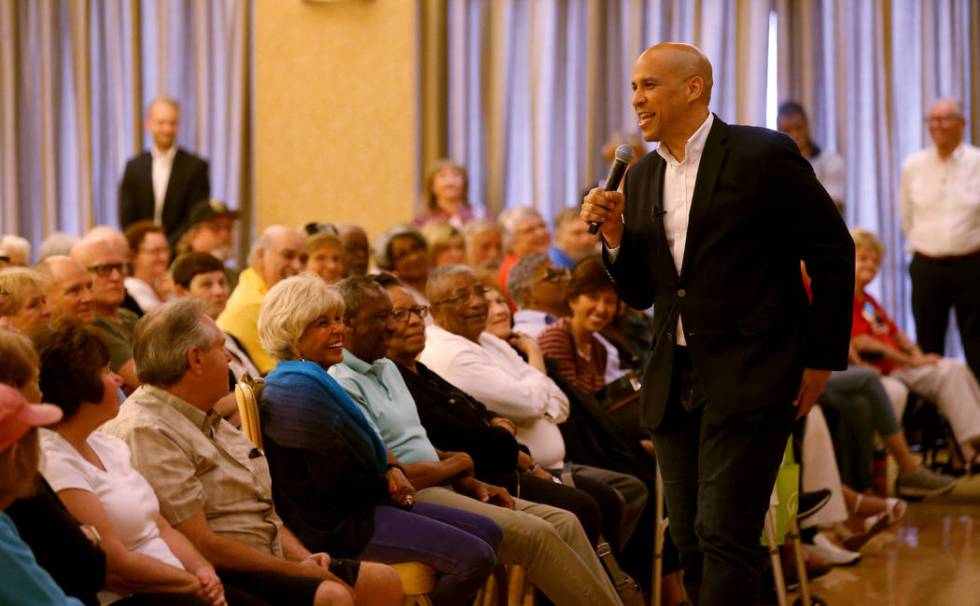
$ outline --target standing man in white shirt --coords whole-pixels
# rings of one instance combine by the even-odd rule
[[[912,304],[918,343],[925,352],[943,355],[950,308],[954,310],[968,364],[975,375],[980,377],[980,149],[963,141],[966,121],[959,102],[948,98],[935,101],[925,120],[934,145],[909,156],[903,164],[900,187],[900,216],[904,235],[914,255],[909,270],[912,283]]]
[[[166,97],[157,97],[148,106],[145,127],[152,137],[153,143],[151,149],[128,161],[119,189],[119,221],[121,230],[140,220],[151,220],[164,227],[169,242],[172,248],[189,226],[190,214],[194,205],[210,198],[209,170],[207,161],[179,148],[176,143],[180,109],[176,100]]]

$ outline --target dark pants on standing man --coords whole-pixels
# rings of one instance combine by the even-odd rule
[[[968,255],[953,257],[932,258],[916,253],[909,268],[912,285],[912,307],[916,329],[917,342],[924,352],[944,355],[950,308],[955,310],[956,320],[968,366],[976,377],[980,378],[980,251]]]
[[[663,420],[652,436],[663,478],[672,538],[680,553],[685,585],[689,594],[698,606],[753,606],[758,603],[763,559],[760,544],[765,517],[776,476],[797,410],[789,402],[741,413],[720,412],[705,396],[685,348],[676,346],[670,394]]]

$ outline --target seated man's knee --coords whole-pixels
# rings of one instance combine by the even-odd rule
[[[354,606],[355,602],[351,590],[340,583],[335,581],[323,581],[319,586],[316,592],[313,606]]]

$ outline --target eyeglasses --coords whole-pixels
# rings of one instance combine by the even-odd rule
[[[925,117],[924,121],[927,125],[946,124],[951,124],[959,121],[963,119],[963,116],[956,114],[947,114],[945,115]]]
[[[417,315],[420,319],[424,319],[427,315],[429,310],[428,306],[412,306],[414,307],[400,309],[393,311],[392,318],[396,321],[400,323],[406,322],[412,314]]]
[[[468,301],[472,297],[476,297],[484,302],[489,291],[488,287],[478,286],[470,290],[465,289],[458,293],[441,301],[431,304],[434,306],[446,304],[455,305]]]
[[[571,272],[566,268],[548,267],[545,274],[537,281],[540,282],[561,283],[570,280],[571,276]]]
[[[108,264],[103,264],[87,267],[87,270],[93,272],[98,276],[103,278],[111,276],[114,271],[118,271],[121,275],[125,275],[128,271],[128,264],[124,263],[106,263]]]

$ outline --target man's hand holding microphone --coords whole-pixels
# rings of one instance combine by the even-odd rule
[[[603,188],[595,188],[590,191],[583,202],[580,215],[582,219],[590,224],[589,234],[601,233],[607,247],[612,248],[619,247],[624,229],[622,215],[625,203],[625,198],[623,194],[617,191],[628,166],[633,158],[633,151],[630,145],[619,145],[616,151],[615,158]]]

